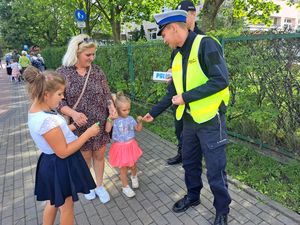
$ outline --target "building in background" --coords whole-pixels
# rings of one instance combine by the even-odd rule
[[[270,27],[268,27],[263,24],[251,25],[251,24],[247,26],[249,30],[253,31],[262,30],[269,30],[271,29],[284,30],[292,32],[300,32],[300,9],[296,8],[296,4],[291,6],[287,5],[285,0],[273,0],[276,4],[280,5],[281,9],[277,14],[276,12],[271,15],[271,19],[273,20],[273,25]]]

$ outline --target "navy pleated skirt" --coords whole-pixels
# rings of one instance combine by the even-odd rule
[[[60,158],[54,154],[46,154],[42,153],[39,158],[37,165],[36,173],[35,194],[37,196],[37,200],[40,201],[50,200],[51,205],[54,205],[55,207],[59,207],[63,205],[67,197],[72,196],[73,201],[78,201],[78,193],[88,194],[90,190],[96,187],[95,183],[88,167],[80,151],[78,151],[70,156],[64,159]]]

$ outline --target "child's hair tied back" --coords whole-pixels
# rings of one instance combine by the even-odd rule
[[[116,95],[116,97],[118,97],[125,96],[123,92],[124,91],[118,91]]]
[[[120,103],[124,103],[126,102],[131,103],[130,98],[127,97],[123,92],[124,91],[118,91],[116,95],[116,98],[115,103],[117,108],[119,107]]]
[[[38,76],[42,76],[42,74],[38,69],[33,66],[29,66],[25,69],[24,73],[24,77],[26,81],[30,84],[34,83],[38,77]]]

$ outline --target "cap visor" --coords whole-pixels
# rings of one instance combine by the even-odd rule
[[[166,26],[168,24],[166,24],[162,26],[157,33],[158,37],[159,35],[160,37],[163,30]]]

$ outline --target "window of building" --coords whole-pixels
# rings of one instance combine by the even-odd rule
[[[300,34],[300,20],[298,20],[298,24],[296,28],[296,32],[299,32]]]
[[[156,32],[152,32],[151,35],[150,39],[154,40],[157,39],[157,35]]]
[[[273,26],[277,27],[281,25],[280,24],[281,21],[279,17],[273,17]]]
[[[154,29],[149,29],[149,36],[150,40],[156,40],[157,38],[157,29],[156,28]]]
[[[289,18],[285,18],[284,21],[283,27],[286,29],[292,29],[292,20]]]

